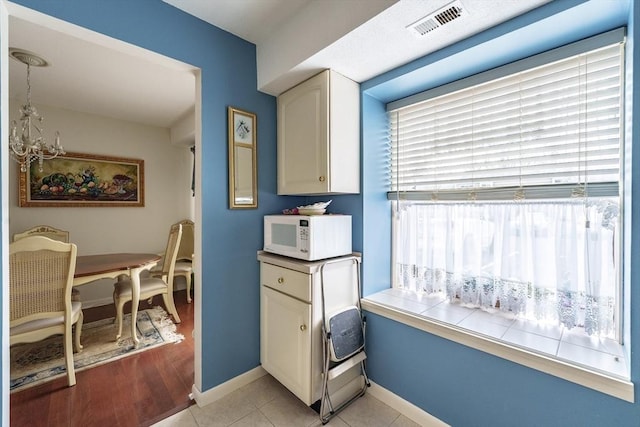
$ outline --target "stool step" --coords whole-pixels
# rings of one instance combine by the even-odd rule
[[[338,365],[332,368],[328,372],[328,380],[331,380],[339,376],[366,359],[366,355],[364,351],[361,351],[350,358],[342,362]]]

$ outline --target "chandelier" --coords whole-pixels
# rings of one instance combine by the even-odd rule
[[[26,172],[32,162],[37,160],[39,165],[39,171],[42,172],[43,161],[66,153],[60,143],[59,131],[55,135],[55,142],[47,145],[42,126],[43,118],[31,103],[31,94],[30,71],[31,66],[43,67],[49,65],[44,59],[30,52],[19,49],[11,48],[9,52],[11,57],[27,65],[27,103],[21,106],[19,123],[13,119],[10,129],[9,145],[11,157],[19,163],[21,172]]]

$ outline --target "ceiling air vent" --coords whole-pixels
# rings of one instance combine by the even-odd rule
[[[461,2],[458,0],[450,3],[438,10],[420,19],[407,27],[409,29],[418,35],[422,36],[456,19],[462,16],[464,12]]]

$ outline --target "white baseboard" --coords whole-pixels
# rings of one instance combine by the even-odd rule
[[[449,425],[386,389],[371,381],[371,387],[367,389],[368,393],[413,421],[422,426],[429,427],[449,427]],[[218,386],[204,392],[200,392],[194,384],[192,387],[191,397],[199,407],[203,407],[220,399],[234,391],[258,379],[267,374],[263,367],[259,366],[255,368],[229,380]]]
[[[254,381],[267,374],[267,372],[260,366],[253,369],[231,379],[226,382],[204,392],[200,392],[194,384],[192,388],[192,397],[200,408],[216,401],[234,391]]]
[[[378,385],[371,381],[371,386],[367,392],[376,398],[421,426],[430,427],[449,427],[449,425],[409,402],[405,400],[388,390]]]

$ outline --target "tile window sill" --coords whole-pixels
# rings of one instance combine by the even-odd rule
[[[634,402],[634,384],[628,380],[628,366],[624,350],[621,345],[611,340],[594,340],[576,330],[571,331],[556,327],[545,327],[521,320],[492,315],[481,310],[468,308],[447,303],[441,297],[427,296],[418,296],[411,292],[394,289],[390,289],[362,298],[362,309],[458,343],[511,361],[630,402]]]

